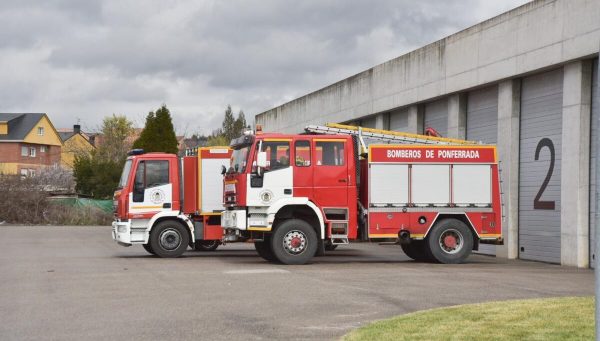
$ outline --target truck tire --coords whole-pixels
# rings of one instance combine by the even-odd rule
[[[472,252],[473,244],[473,236],[469,227],[463,222],[459,220],[451,218],[447,218],[437,222],[428,235],[426,244],[427,250],[433,261],[446,264],[455,264],[463,262]]]
[[[152,248],[150,244],[150,243],[146,244],[142,244],[143,248],[149,253],[153,255],[155,255],[155,253]]]
[[[407,244],[400,244],[403,251],[408,257],[416,261],[427,261],[431,260],[428,252],[426,249],[426,242],[423,240],[413,240]]]
[[[219,246],[221,244],[219,240],[196,240],[194,244],[194,250],[199,251],[212,251],[216,250]]]
[[[187,229],[179,222],[172,220],[166,220],[157,224],[153,229],[150,236],[150,246],[157,256],[164,258],[173,258],[181,256],[186,250],[189,243],[189,235]]]
[[[263,241],[255,241],[254,244],[256,250],[260,257],[266,260],[266,261],[273,262],[276,260],[272,250],[270,240],[271,240],[270,236],[265,234],[264,239]]]
[[[298,219],[290,219],[282,222],[277,227],[271,238],[271,247],[276,260],[284,264],[291,265],[299,265],[306,264],[311,258],[315,256],[317,249],[318,239],[316,231],[305,221]]]

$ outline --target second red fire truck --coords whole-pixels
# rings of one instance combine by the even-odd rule
[[[443,263],[463,262],[480,243],[502,243],[501,228],[502,212],[498,163],[495,147],[468,141],[384,131],[340,125],[308,126],[305,134],[295,135],[249,132],[232,142],[231,164],[224,177],[224,203],[226,207],[221,219],[225,240],[253,239],[257,252],[265,259],[286,264],[304,264],[327,247],[348,243],[352,240],[395,240],[409,257],[418,260],[430,260]]]

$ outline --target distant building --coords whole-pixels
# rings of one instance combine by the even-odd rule
[[[61,157],[62,141],[58,133],[45,113],[0,113],[0,174],[19,174],[23,176],[34,176],[44,168],[53,166],[58,167]]]
[[[179,142],[179,156],[193,155],[194,151],[195,150],[200,147],[203,147],[207,145],[208,137],[204,136],[193,135],[193,136],[189,138],[185,138]]]
[[[75,156],[85,154],[91,153],[95,148],[90,139],[89,135],[82,132],[80,125],[74,125],[72,129],[59,129],[59,134],[63,143],[63,146],[61,154],[61,165],[66,168],[72,169],[74,164]]]
[[[135,141],[136,140],[138,139],[143,129],[144,128],[133,128],[131,132],[125,139],[124,144],[130,149]],[[89,140],[91,144],[98,148],[103,144],[104,140],[104,135],[100,132],[98,133],[92,133],[86,134],[89,136]]]

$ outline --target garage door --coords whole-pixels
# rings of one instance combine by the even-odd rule
[[[389,117],[389,130],[397,131],[402,132],[408,132],[408,109],[401,109],[396,111],[390,112]],[[410,132],[413,133],[415,132]]]
[[[493,144],[497,143],[498,100],[498,86],[493,86],[487,88],[475,91],[469,92],[467,103],[467,113],[466,134],[467,140],[481,141],[485,143]]]
[[[519,256],[523,259],[560,263],[560,200],[562,108],[563,70],[560,69],[522,79],[520,139],[519,209]]]
[[[486,88],[470,92],[467,97],[466,138],[469,140],[481,141],[485,143],[495,144],[497,141],[498,102],[498,86],[493,86]],[[495,255],[497,246],[488,244],[481,244],[478,252],[485,254]]]
[[[596,222],[595,218],[596,206],[595,188],[597,180],[595,176],[596,164],[596,156],[598,152],[598,123],[597,121],[600,117],[600,96],[598,93],[598,60],[596,59],[593,64],[592,95],[591,120],[592,132],[591,130],[590,171],[590,265],[594,268],[595,252],[595,232],[596,234],[595,226]]]
[[[376,126],[376,118],[375,116],[371,116],[371,117],[364,118],[360,120],[360,126],[368,128],[375,128]]]
[[[438,131],[441,135],[445,137],[447,136],[448,116],[448,102],[446,98],[428,103],[425,105],[424,128],[431,127]]]

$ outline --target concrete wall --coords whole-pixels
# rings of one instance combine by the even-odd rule
[[[437,97],[513,77],[596,54],[600,37],[600,1],[596,0],[537,0],[522,6],[426,46],[290,102],[256,115],[256,124],[262,124],[266,131],[297,132],[308,123],[345,122],[369,115],[390,111],[397,108],[431,100]]]

